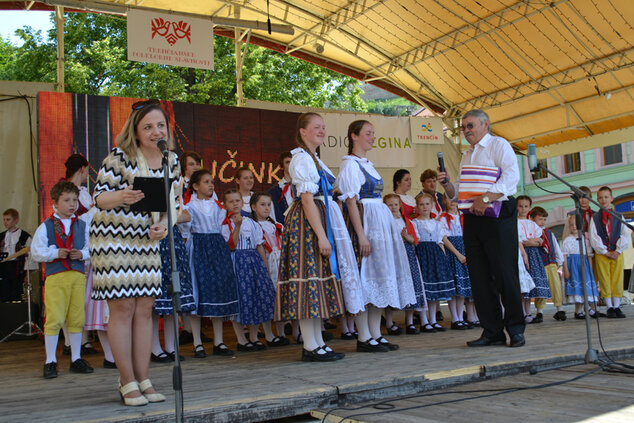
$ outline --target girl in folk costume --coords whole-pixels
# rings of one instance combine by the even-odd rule
[[[340,198],[346,205],[345,213],[351,238],[357,254],[357,261],[360,271],[364,302],[368,310],[358,314],[355,320],[358,332],[357,351],[364,352],[382,352],[398,349],[397,345],[389,343],[380,333],[382,309],[389,307],[402,309],[409,305],[416,304],[414,285],[401,235],[392,214],[382,200],[383,181],[366,155],[373,147],[375,139],[373,126],[369,121],[359,120],[351,123],[348,128],[348,155],[343,157],[337,181],[337,187],[342,193]]]
[[[251,213],[250,202],[251,197],[253,193],[252,189],[254,185],[254,174],[249,168],[245,167],[241,167],[236,170],[235,178],[235,182],[238,190],[241,196],[243,203],[241,214],[245,216],[249,217]]]
[[[535,288],[535,284],[528,270],[530,267],[528,256],[522,242],[527,240],[526,236],[523,231],[521,224],[518,222],[518,265],[520,289],[522,297],[525,320],[528,324],[532,322],[533,318],[530,314],[530,299],[527,298],[529,292]]]
[[[405,309],[406,325],[406,334],[416,334],[420,333],[413,323],[413,319],[414,311],[419,312],[421,321],[421,328],[425,328],[429,324],[426,313],[427,308],[427,304],[421,272],[415,250],[418,241],[418,237],[415,229],[410,219],[402,214],[402,205],[400,197],[396,194],[388,194],[382,199],[391,212],[397,226],[400,231],[403,241],[412,277],[416,299],[416,303],[409,306]]]
[[[250,218],[241,216],[241,212],[243,208],[242,197],[237,190],[231,189],[223,192],[223,202],[227,212],[227,217],[224,221],[221,231],[232,252],[231,256],[238,284],[239,312],[236,321],[232,321],[238,342],[238,351],[253,351],[266,349],[265,345],[257,339],[259,324],[264,323],[267,340],[270,344],[274,339],[271,327],[274,312],[275,300],[275,289],[265,264],[267,260],[265,252],[262,228]],[[243,325],[249,327],[249,342],[244,335]]]
[[[257,192],[252,195],[251,199],[252,219],[256,221],[260,226],[263,232],[264,246],[266,254],[266,263],[271,280],[276,287],[279,278],[279,268],[281,252],[281,242],[283,229],[283,225],[274,221],[270,216],[272,205],[272,199],[269,193]],[[276,322],[276,326],[278,337],[274,335],[271,329],[271,321],[263,322],[263,325],[267,344],[272,347],[289,345],[289,340],[284,336],[284,322]]]
[[[439,219],[442,231],[444,235],[443,239],[443,243],[446,249],[452,253],[449,257],[449,261],[455,284],[456,294],[454,298],[449,301],[449,307],[452,317],[452,323],[451,328],[458,330],[470,329],[479,323],[475,311],[475,306],[472,300],[472,291],[466,261],[463,234],[462,215],[458,209],[458,203],[444,196],[446,212],[440,214]],[[466,300],[467,318],[468,322],[463,321],[463,309]]]
[[[172,265],[169,239],[165,236],[160,242],[162,293],[155,299],[153,319],[153,339],[151,360],[155,362],[165,362],[174,361],[175,341],[172,302],[171,294],[168,288],[172,283]],[[180,274],[180,296],[181,312],[186,316],[196,309],[196,302],[193,291],[189,257],[186,246],[180,231],[178,224],[190,220],[190,216],[183,212],[178,214],[178,218],[173,227],[174,249],[177,269]],[[159,316],[163,316],[163,324],[165,349],[160,345],[159,330]],[[195,351],[195,358],[201,355]],[[175,181],[180,185],[182,181]]]
[[[189,202],[183,207],[191,219],[191,235],[187,242],[187,248],[189,253],[194,295],[196,299],[196,310],[190,318],[195,348],[195,356],[204,357],[206,353],[202,345],[200,317],[211,317],[214,334],[213,355],[232,356],[233,352],[223,343],[223,320],[234,319],[239,310],[236,279],[233,268],[229,249],[220,229],[226,217],[226,212],[217,200],[213,199],[214,187],[212,176],[208,170],[202,169],[191,174],[190,186],[194,193]]]
[[[394,193],[398,195],[401,201],[402,215],[411,219],[416,215],[416,203],[415,198],[408,194],[411,189],[412,184],[410,171],[403,169],[398,169],[393,176],[393,185]]]
[[[434,198],[429,193],[422,193],[416,196],[418,216],[412,220],[418,236],[419,241],[416,247],[416,251],[422,273],[429,310],[429,316],[430,324],[424,328],[424,332],[446,331],[436,320],[436,312],[441,300],[451,300],[456,294],[456,290],[450,263],[443,244],[443,233],[440,227],[440,222],[432,218],[431,214],[434,209]]]
[[[563,262],[567,301],[575,304],[575,319],[584,319],[585,317],[583,310],[584,299],[581,260],[584,260],[586,286],[588,298],[590,316],[596,318],[598,313],[594,310],[598,296],[596,282],[588,256],[591,255],[592,250],[589,241],[584,237],[584,252],[583,256],[579,250],[578,232],[576,224],[576,215],[568,216],[561,249],[564,256],[564,262]]]
[[[543,242],[542,235],[542,228],[533,221],[528,218],[529,213],[532,205],[532,201],[529,196],[522,195],[517,198],[518,222],[518,233],[522,233],[522,242],[529,264],[527,267],[535,286],[524,300],[525,317],[526,323],[539,323],[543,322],[543,315],[542,311],[546,304],[547,299],[551,298],[551,294],[547,277],[543,261],[541,255],[541,251]],[[535,298],[536,316],[533,318],[530,313],[530,299]]]
[[[353,315],[364,310],[360,280],[353,249],[339,207],[331,198],[334,175],[316,155],[316,150],[325,140],[325,126],[322,117],[315,113],[305,113],[299,117],[296,129],[296,141],[300,147],[290,151],[293,156],[289,168],[291,179],[297,196],[288,210],[283,233],[279,280],[277,290],[275,321],[298,319],[303,339],[302,361],[333,361],[343,358],[344,354],[335,352],[323,342],[321,320],[343,314],[346,309]]]
[[[89,260],[85,261],[86,287],[85,316],[84,330],[82,334],[82,355],[97,353],[90,342],[88,331],[96,330],[104,355],[103,368],[116,368],[107,335],[107,324],[109,317],[107,302],[102,300],[92,300],[91,295],[93,280],[92,267]],[[86,227],[89,228],[94,214],[97,210],[94,206],[92,198],[86,184],[88,180],[89,164],[85,157],[79,154],[73,154],[65,161],[66,172],[65,179],[75,184],[79,190],[77,216],[86,223]],[[65,337],[65,343],[64,352],[67,344],[70,352],[70,338],[67,331],[66,323],[64,323],[63,329]]]

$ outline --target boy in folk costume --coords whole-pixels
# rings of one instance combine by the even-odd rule
[[[545,269],[553,302],[557,310],[554,316],[554,320],[566,321],[566,316],[565,312],[562,308],[563,304],[563,293],[561,280],[559,276],[558,269],[563,263],[564,258],[557,240],[552,232],[544,226],[549,215],[543,207],[535,206],[530,213],[530,218],[542,228],[542,233],[541,237],[543,241],[541,251],[540,251]]]
[[[50,190],[55,212],[39,226],[35,233],[31,247],[32,258],[36,261],[44,263],[46,277],[44,303],[46,310],[46,322],[44,327],[46,356],[43,374],[46,379],[57,377],[57,365],[56,352],[59,333],[65,320],[70,336],[72,357],[70,371],[76,373],[92,373],[93,369],[80,357],[82,334],[85,318],[84,304],[85,300],[86,278],[84,271],[84,260],[89,259],[88,242],[88,229],[85,223],[75,215],[78,203],[78,189],[71,181],[60,181]]]
[[[607,318],[622,318],[626,317],[620,308],[620,304],[623,293],[623,252],[629,247],[629,231],[627,227],[608,213],[600,211],[594,213],[590,225],[590,242],[595,254],[596,276],[599,282],[601,296],[604,300],[607,307]],[[602,186],[597,193],[597,200],[602,207],[612,210],[611,204],[613,200],[612,191],[608,186]]]

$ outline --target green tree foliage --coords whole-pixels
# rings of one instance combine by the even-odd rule
[[[421,107],[401,97],[394,97],[396,98],[371,100],[367,102],[367,109],[369,113],[373,113],[392,116],[407,116],[412,114],[416,110]]]
[[[126,19],[101,14],[67,13],[65,25],[65,91],[82,94],[153,98],[178,101],[225,105],[235,105],[235,55],[233,40],[218,36],[214,37],[215,69],[211,71],[127,61]],[[347,110],[366,111],[366,104],[359,96],[363,93],[357,80],[286,55],[250,45],[243,69],[243,89],[245,98],[318,107],[327,107]],[[26,27],[16,32],[24,42],[22,46],[17,47],[0,38],[0,79],[30,81],[56,82],[56,31],[51,29],[45,41],[40,33]]]

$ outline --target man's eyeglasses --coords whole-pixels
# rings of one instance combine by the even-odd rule
[[[159,100],[151,99],[149,100],[141,101],[133,103],[132,106],[132,110],[140,110],[149,105],[157,104],[161,104]]]
[[[465,132],[465,129],[469,129],[470,130],[474,128],[474,124],[473,123],[469,123],[465,125],[461,125],[461,131]]]

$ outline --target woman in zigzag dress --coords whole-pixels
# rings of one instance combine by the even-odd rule
[[[99,171],[94,193],[95,204],[98,209],[90,226],[90,251],[93,268],[93,300],[107,300],[110,311],[108,335],[117,367],[120,373],[119,390],[124,404],[134,406],[166,400],[164,396],[155,391],[149,379],[149,366],[152,341],[152,310],[155,298],[161,294],[161,262],[159,242],[167,233],[167,213],[132,212],[130,206],[145,197],[142,191],[132,189],[135,177],[162,177],[162,154],[156,145],[160,139],[171,140],[168,117],[158,102],[150,100],[133,104],[130,116],[116,142],[117,147],[105,158]],[[169,174],[175,179],[172,189],[172,207],[170,211],[176,223],[176,198],[174,194],[180,171],[176,154],[169,152]]]

